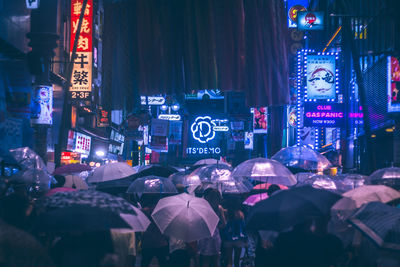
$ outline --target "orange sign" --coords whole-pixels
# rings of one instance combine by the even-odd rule
[[[69,152],[63,151],[61,154],[61,165],[66,165],[76,163],[80,163],[80,154],[75,152]]]

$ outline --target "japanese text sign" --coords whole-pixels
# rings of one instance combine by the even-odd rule
[[[72,99],[81,100],[89,100],[92,84],[92,45],[93,23],[93,0],[88,0],[84,13],[79,37],[77,45],[76,56],[74,60],[74,64],[72,74],[70,93]],[[81,11],[82,10],[83,0],[71,0],[71,28],[70,49],[71,55],[75,39],[75,35],[78,29],[79,20]]]

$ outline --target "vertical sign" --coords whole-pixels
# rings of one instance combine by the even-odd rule
[[[53,96],[53,86],[38,85],[34,87],[34,92],[32,96],[31,109],[31,124],[44,124],[51,125],[52,123]]]
[[[72,100],[90,100],[92,85],[92,42],[93,20],[93,0],[88,0],[85,10],[80,33],[77,45],[77,51],[72,73],[70,92],[70,96]],[[70,54],[72,54],[73,46],[79,22],[79,18],[82,10],[83,0],[71,0],[71,27],[70,50]]]
[[[267,133],[268,129],[267,118],[268,114],[267,111],[267,107],[261,107],[259,108],[254,108],[253,117],[253,132],[256,133]]]
[[[400,112],[400,66],[398,58],[394,57],[388,57],[388,112]]]

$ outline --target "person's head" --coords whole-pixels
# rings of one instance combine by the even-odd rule
[[[275,192],[281,190],[281,189],[278,185],[274,184],[273,184],[268,187],[267,192],[268,196],[270,196]]]
[[[56,184],[52,184],[51,187],[54,188],[63,187],[66,181],[66,178],[62,175],[54,175],[54,179],[55,179],[57,183]]]
[[[179,194],[184,193],[185,193],[185,186],[182,184],[178,184],[177,183],[176,188]]]
[[[208,201],[211,206],[214,210],[218,210],[218,206],[219,206],[222,200],[222,197],[220,193],[217,189],[211,188],[209,188],[204,191],[204,199]]]

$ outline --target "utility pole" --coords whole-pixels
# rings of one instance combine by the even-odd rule
[[[31,11],[31,31],[26,35],[30,40],[29,45],[32,49],[28,54],[28,60],[30,71],[35,77],[33,88],[33,95],[35,95],[36,88],[40,85],[51,88],[50,99],[52,103],[52,85],[49,78],[50,65],[51,60],[54,56],[54,50],[57,46],[58,35],[57,34],[57,7],[58,1],[54,0],[42,0],[39,8]],[[34,130],[34,149],[42,158],[47,163],[47,133],[48,129],[51,125],[51,121],[44,123],[36,122],[32,121]],[[50,110],[50,119],[52,110]]]

